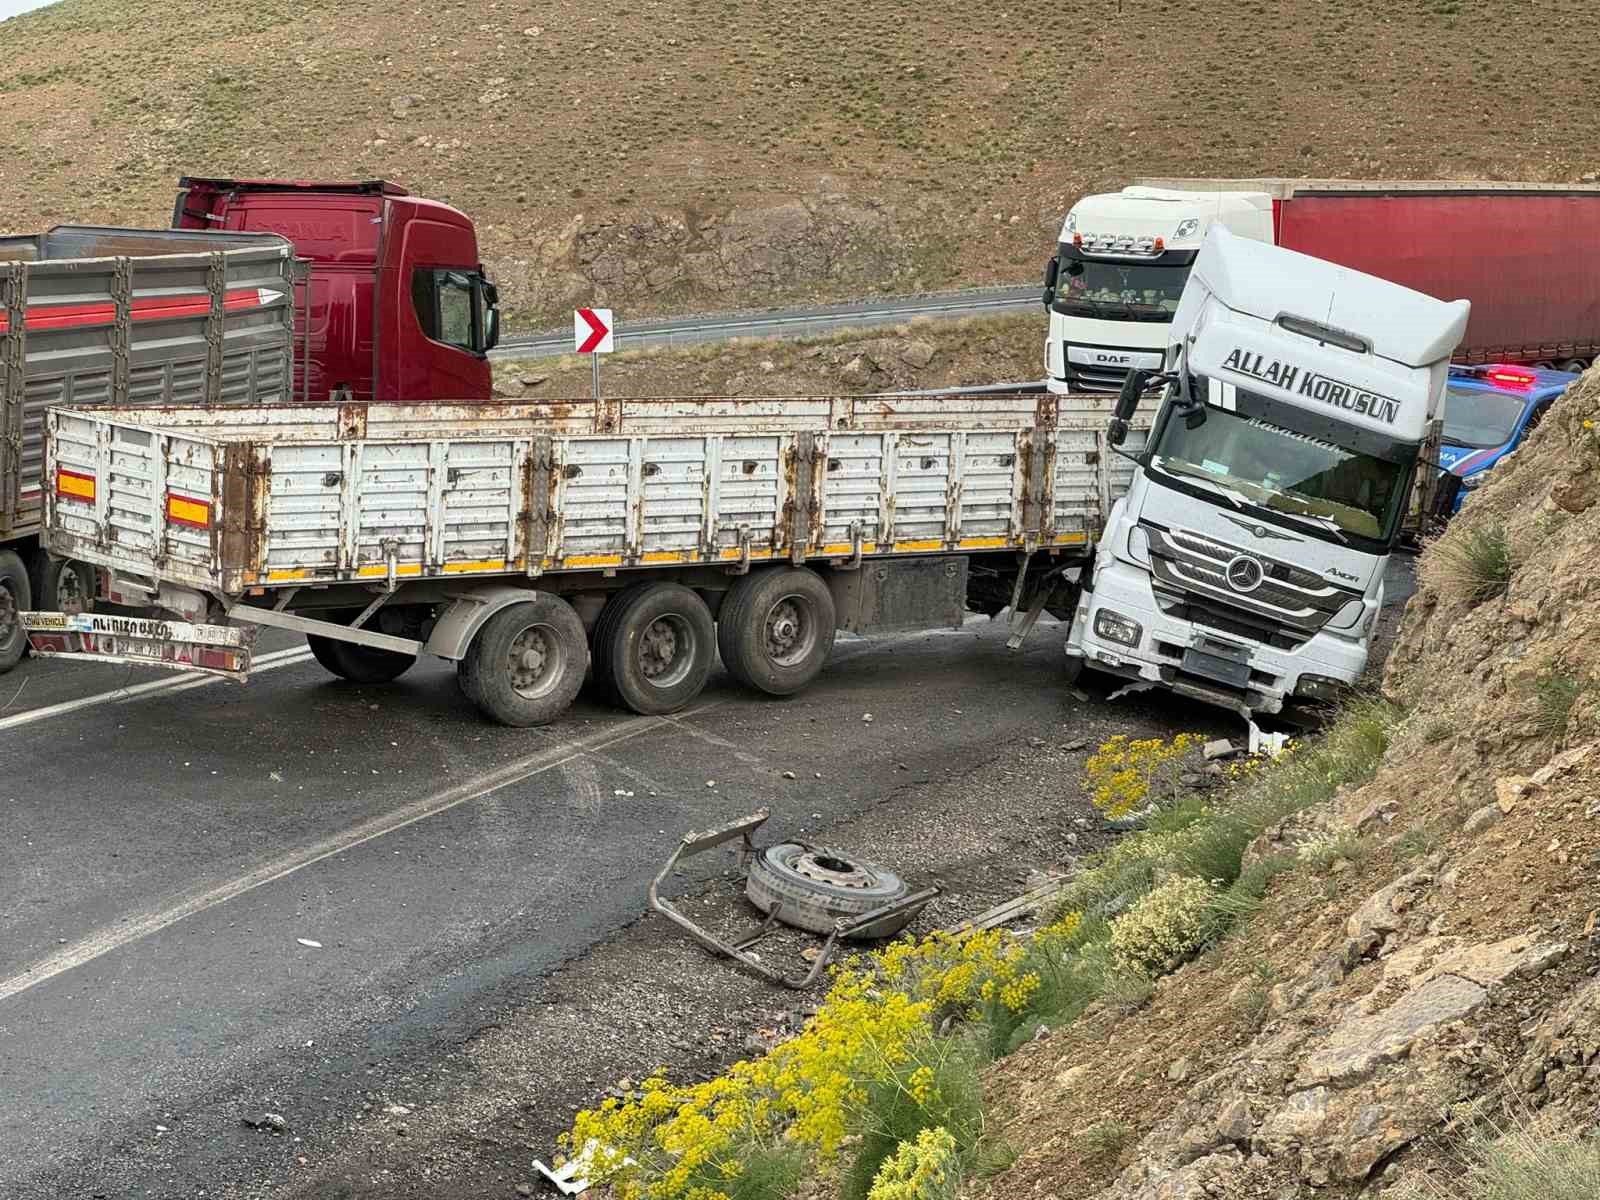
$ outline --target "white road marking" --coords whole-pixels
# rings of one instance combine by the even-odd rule
[[[179,922],[359,846],[549,770],[559,768],[588,753],[670,725],[664,717],[635,717],[614,727],[531,754],[485,774],[417,800],[267,862],[253,870],[160,909],[133,915],[87,936],[9,978],[0,979],[0,1002]],[[686,716],[698,715],[728,702],[720,699],[687,711]]]
[[[223,682],[219,677],[207,675],[198,676],[176,675],[19,713],[0,719],[0,732],[101,705],[137,699],[154,694],[176,693]],[[307,661],[312,657],[309,649],[293,647],[264,655],[257,659],[252,667],[252,675]]]
[[[688,732],[702,733],[682,723],[729,702],[733,697],[724,697],[666,717],[635,717],[610,728],[531,754],[485,774],[417,800],[277,858],[231,880],[193,894],[166,907],[123,918],[114,926],[96,931],[26,969],[0,981],[0,1002],[179,922],[293,874],[319,862],[552,769],[560,768],[590,753],[670,725]],[[836,648],[829,661],[835,663],[914,639],[947,635],[955,630],[925,630],[860,641]],[[308,658],[309,651],[293,649],[264,657],[272,660],[268,669]],[[78,707],[128,696],[139,689],[125,690],[69,703]],[[217,682],[213,677],[179,680],[179,687],[195,687]],[[965,624],[987,619],[969,617]],[[137,688],[155,690],[149,683]]]

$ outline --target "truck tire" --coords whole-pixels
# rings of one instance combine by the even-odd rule
[[[32,609],[32,591],[28,573],[20,557],[12,551],[0,549],[0,673],[9,671],[20,662],[26,651],[28,642],[18,614]]]
[[[833,644],[836,631],[836,610],[830,589],[815,572],[805,568],[774,568],[743,577],[724,600],[717,627],[718,645],[725,668],[738,682],[773,696],[789,696],[803,689],[820,673]]]
[[[58,558],[41,549],[33,557],[30,578],[36,605],[40,611],[88,611],[92,608],[96,590],[94,573],[88,565],[76,560]]]
[[[493,615],[480,629],[457,669],[461,690],[487,717],[511,727],[530,727],[550,722],[567,709],[581,688],[588,667],[588,644],[581,618],[566,601],[551,593],[535,593],[532,600],[514,604]]]
[[[375,685],[392,682],[407,671],[418,659],[414,656],[314,635],[307,635],[307,642],[314,658],[329,672],[340,678],[356,684]]]
[[[597,625],[594,652],[597,659],[596,676],[612,700],[641,715],[659,715],[678,711],[693,701],[703,689],[715,657],[715,623],[703,598],[680,583],[651,582],[617,597]]]
[[[753,861],[746,882],[746,896],[758,909],[800,929],[823,934],[831,932],[837,919],[857,917],[910,894],[909,885],[894,872],[837,851],[790,842],[764,848]],[[908,912],[875,924],[856,936],[877,938],[891,936],[905,926],[915,914]]]
[[[645,587],[650,586],[649,582],[640,582],[623,588],[613,593],[607,600],[589,635],[590,652],[589,669],[586,684],[593,684],[591,692],[607,704],[622,703],[611,687],[608,649],[615,627],[617,615],[627,603],[628,599]]]

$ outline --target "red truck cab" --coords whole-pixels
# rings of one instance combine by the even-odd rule
[[[489,352],[499,338],[497,295],[480,262],[473,223],[465,214],[445,204],[417,197],[395,184],[379,181],[344,183],[182,178],[173,216],[173,228],[266,232],[289,238],[299,258],[309,263],[309,295],[296,294],[296,336],[306,346],[304,374],[296,370],[296,395],[316,404],[347,392],[350,400],[379,402],[491,399]]]

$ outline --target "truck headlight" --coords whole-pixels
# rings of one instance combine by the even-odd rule
[[[1489,470],[1485,469],[1466,476],[1462,477],[1461,490],[1466,491],[1475,490],[1486,482],[1489,475]]]
[[[1107,640],[1131,647],[1138,644],[1142,635],[1142,625],[1109,609],[1100,609],[1096,614],[1094,626],[1097,635]]]
[[[1337,701],[1345,692],[1347,685],[1342,681],[1322,675],[1307,673],[1300,676],[1295,689],[1295,695],[1300,698],[1327,701]]]

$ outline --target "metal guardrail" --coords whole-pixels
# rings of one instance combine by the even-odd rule
[[[1016,311],[1040,303],[1037,286],[1011,286],[800,309],[700,315],[628,325],[620,322],[616,331],[617,350],[697,344],[739,338],[795,338],[840,330],[898,324],[918,318],[951,319]],[[574,352],[571,331],[562,330],[511,336],[490,355],[496,359],[531,359],[553,357]]]

